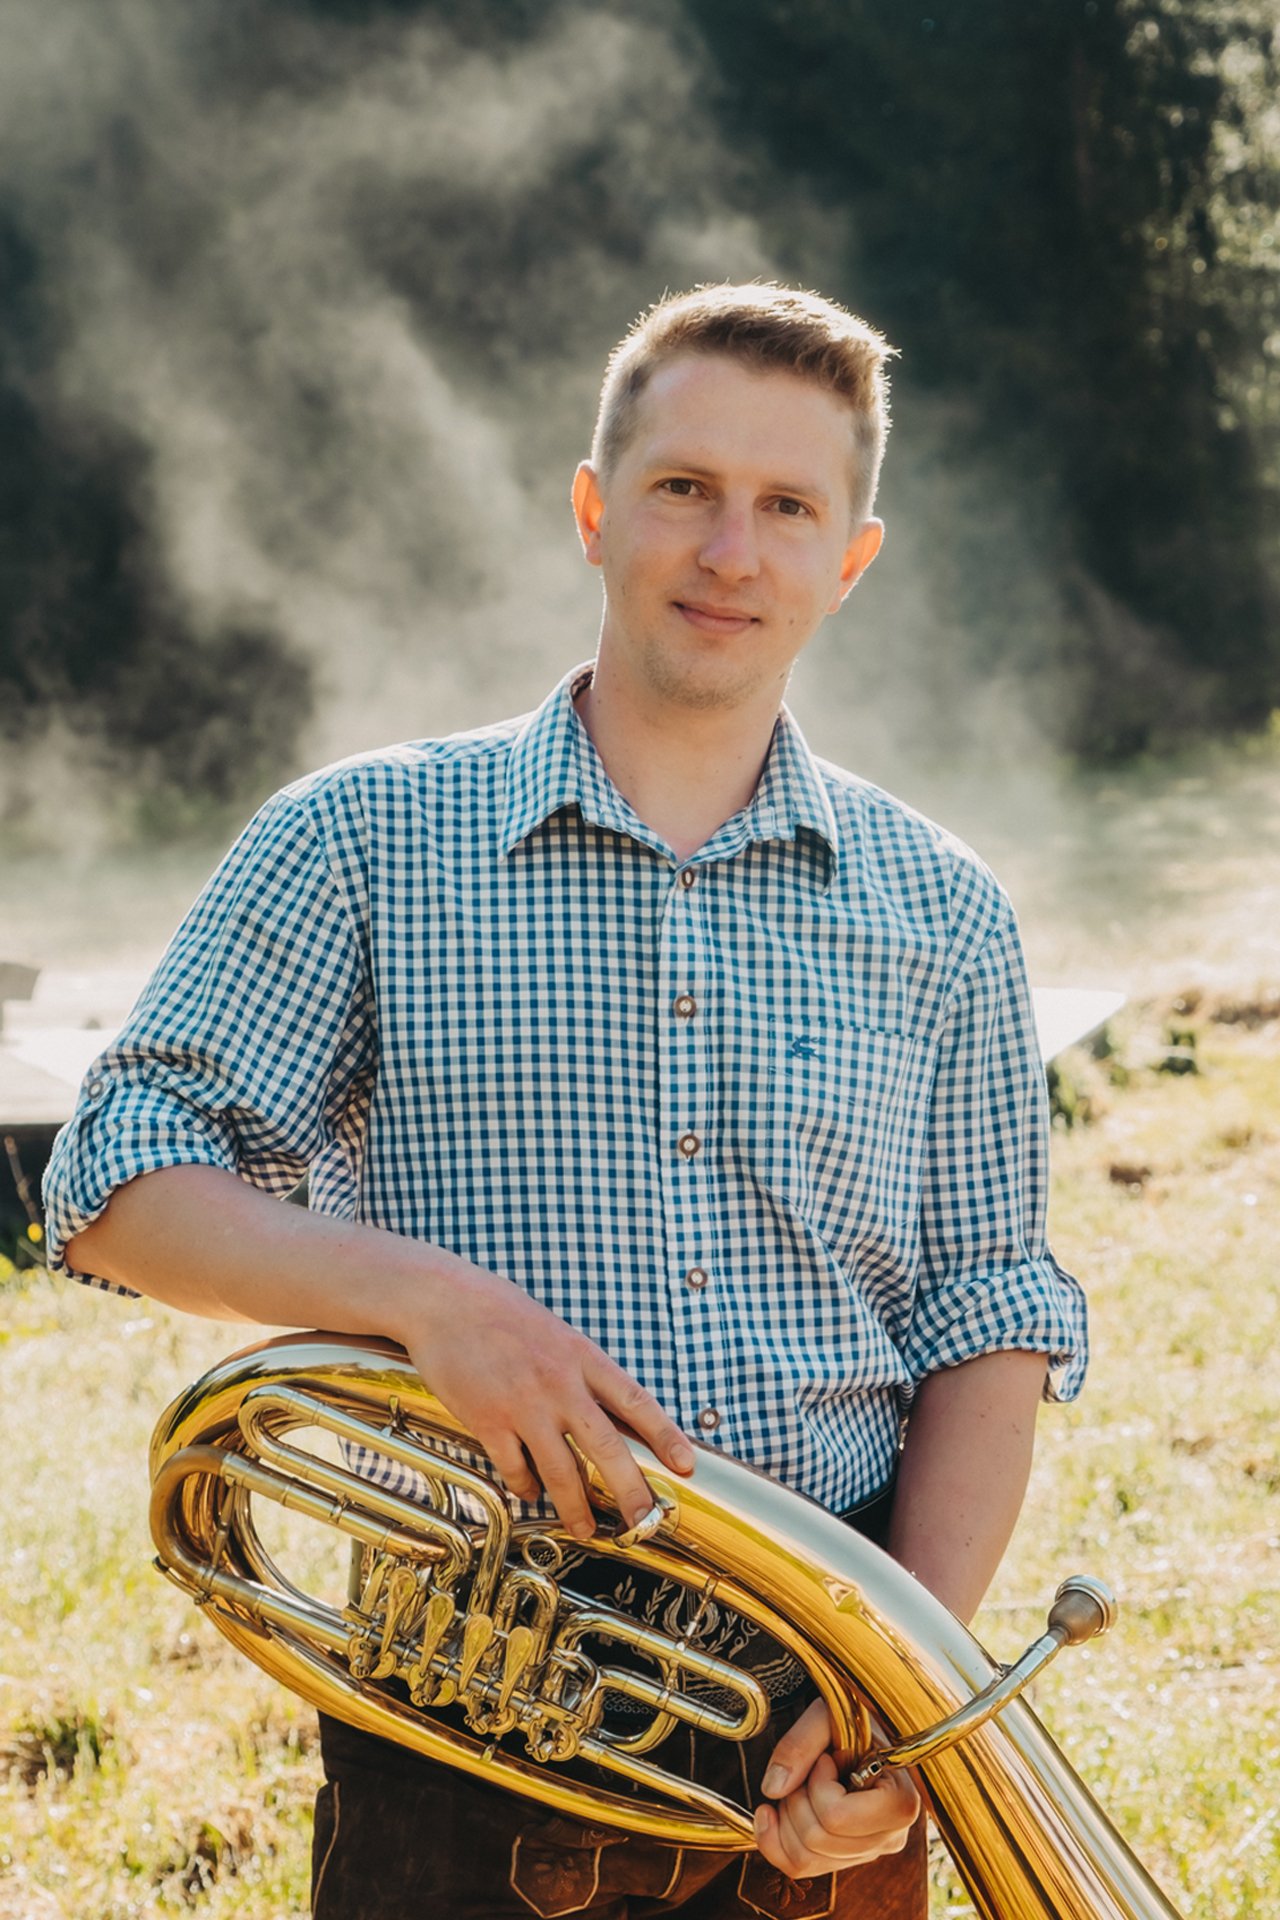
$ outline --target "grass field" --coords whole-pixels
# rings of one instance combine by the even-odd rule
[[[1096,1355],[1086,1396],[1072,1408],[1046,1408],[1031,1494],[1012,1549],[976,1629],[996,1657],[1012,1658],[1039,1629],[1047,1601],[1065,1572],[1093,1570],[1119,1590],[1123,1616],[1108,1639],[1064,1658],[1036,1686],[1036,1705],[1077,1768],[1189,1920],[1237,1920],[1280,1911],[1280,1461],[1274,1413],[1280,1331],[1274,1225],[1280,1193],[1280,990],[1233,999],[1216,990],[1132,1007],[1116,1021],[1110,1057],[1069,1056],[1063,1093],[1077,1123],[1057,1136],[1054,1214],[1058,1256],[1089,1283]],[[271,1920],[305,1912],[311,1797],[319,1773],[307,1711],[248,1666],[151,1567],[145,1522],[147,1437],[159,1409],[194,1375],[238,1342],[234,1330],[187,1321],[147,1302],[123,1303],[31,1273],[0,1284],[0,1434],[6,1466],[0,1533],[0,1920],[142,1920],[175,1913]],[[934,1915],[970,1911],[940,1862]]]

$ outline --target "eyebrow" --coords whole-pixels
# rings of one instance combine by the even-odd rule
[[[677,456],[671,458],[660,449],[657,455],[645,463],[646,471],[670,471],[694,478],[715,481],[720,477],[716,470],[705,467],[696,462],[685,461]],[[766,484],[765,491],[790,496],[825,507],[830,505],[830,497],[826,490],[812,483],[795,483],[772,480]]]

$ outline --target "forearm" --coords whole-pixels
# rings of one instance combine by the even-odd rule
[[[185,1164],[147,1173],[117,1190],[102,1215],[68,1244],[67,1259],[72,1268],[126,1285],[174,1307],[210,1318],[381,1335],[407,1341],[406,1312],[425,1292],[446,1283],[459,1263],[453,1254],[372,1227],[331,1218],[281,1203],[227,1170]]]
[[[222,1169],[187,1165],[150,1172],[116,1191],[101,1217],[67,1246],[71,1267],[128,1285],[166,1304],[205,1316],[391,1337],[405,1347],[419,1372],[483,1445],[509,1490],[523,1500],[548,1492],[566,1525],[585,1539],[595,1525],[571,1442],[599,1468],[629,1526],[648,1514],[653,1497],[618,1427],[633,1429],[678,1473],[693,1467],[690,1445],[654,1397],[591,1342],[510,1281],[443,1249],[368,1226],[344,1222],[281,1204]]]
[[[1022,1504],[1032,1461],[1035,1422],[1046,1373],[1045,1355],[1017,1351],[990,1353],[927,1377],[913,1402],[900,1466],[889,1545],[892,1554],[962,1620],[969,1620],[977,1610],[1008,1544]]]

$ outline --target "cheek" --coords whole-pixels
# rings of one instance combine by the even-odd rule
[[[637,529],[638,536],[616,540],[606,552],[606,562],[610,569],[620,577],[642,578],[659,574],[670,565],[678,544],[667,529],[650,525]]]
[[[804,570],[796,580],[792,598],[797,618],[807,618],[814,622],[825,615],[839,590],[838,570],[816,562]]]

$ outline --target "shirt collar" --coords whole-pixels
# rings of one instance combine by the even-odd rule
[[[839,860],[839,833],[830,795],[820,768],[797,721],[785,705],[781,708],[771,746],[751,808],[762,817],[770,816],[768,831],[761,831],[756,837],[793,839],[800,828],[808,828],[822,839],[834,863]]]
[[[572,668],[515,734],[510,757],[500,845],[503,856],[556,812],[575,805],[587,820],[660,849],[661,845],[614,787],[572,703],[591,677],[591,662]],[[818,765],[796,721],[785,706],[781,710],[765,765],[752,802],[708,843],[719,851],[720,836],[737,827],[734,849],[750,840],[793,840],[800,829],[809,828],[823,840],[834,864],[839,859],[838,832],[830,797]]]

